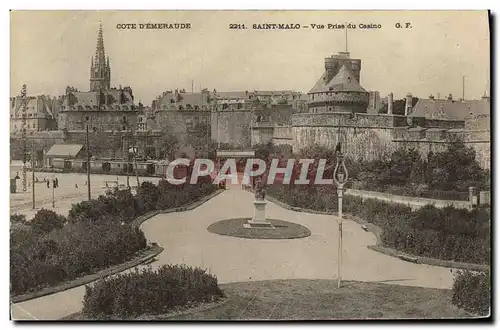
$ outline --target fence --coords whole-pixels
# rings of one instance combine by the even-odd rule
[[[456,208],[470,208],[470,201],[454,200],[443,200],[426,198],[407,196],[395,195],[386,193],[371,191],[352,189],[347,189],[345,193],[347,195],[358,196],[364,198],[370,198],[404,204],[409,206],[415,209],[422,207],[429,204],[433,205],[439,208],[443,208],[447,206],[453,206]]]

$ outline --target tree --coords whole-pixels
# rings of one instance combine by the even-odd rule
[[[460,191],[467,191],[469,186],[484,186],[486,183],[487,172],[481,169],[476,160],[474,149],[466,146],[461,142],[450,144],[446,151],[433,154],[429,161],[429,184],[434,188],[444,190],[450,190],[454,189]]]
[[[138,189],[136,196],[139,208],[140,209],[145,212],[148,212],[155,209],[159,194],[160,194],[158,187],[154,184],[148,181],[143,181]]]
[[[420,155],[417,151],[413,149],[407,150],[403,149],[399,149],[391,155],[390,166],[390,178],[391,184],[404,185],[412,182],[417,183],[421,181],[422,172],[424,164],[421,159]]]
[[[164,133],[160,138],[155,141],[156,156],[157,160],[162,158],[167,159],[173,158],[174,153],[176,152],[179,146],[179,142],[177,138],[173,135],[169,133]]]
[[[207,143],[210,144],[209,137],[210,131],[210,127],[208,123],[202,122],[197,122],[194,126],[192,131],[188,133],[187,143],[197,150],[202,150],[207,148]]]

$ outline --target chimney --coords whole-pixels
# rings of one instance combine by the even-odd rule
[[[387,114],[388,114],[392,115],[393,113],[393,94],[392,92],[388,94],[388,109]]]
[[[412,109],[412,94],[410,93],[409,92],[406,96],[405,114],[405,116],[408,116]]]

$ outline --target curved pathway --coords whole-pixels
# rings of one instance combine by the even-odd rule
[[[204,268],[217,276],[220,283],[277,279],[330,279],[337,278],[337,217],[333,216],[303,213],[286,210],[275,204],[269,202],[267,208],[268,217],[299,223],[311,229],[311,236],[302,239],[282,240],[255,240],[224,236],[210,233],[205,229],[212,223],[222,219],[253,215],[253,194],[237,189],[229,189],[195,209],[188,212],[160,214],[146,221],[141,227],[149,241],[156,242],[165,249],[157,258],[159,260],[150,265],[154,268],[169,263],[183,263]],[[367,281],[435,288],[452,288],[453,276],[450,269],[442,267],[411,263],[370,250],[365,246],[375,244],[375,237],[371,233],[363,231],[357,223],[344,219],[343,272],[343,278],[347,280]],[[73,289],[13,305],[12,314],[14,319],[57,319],[81,310],[85,290],[82,286]]]

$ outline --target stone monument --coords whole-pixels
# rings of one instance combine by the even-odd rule
[[[252,219],[247,222],[244,226],[246,228],[274,228],[271,222],[267,221],[266,216],[266,205],[267,203],[265,199],[265,189],[260,179],[257,179],[255,186],[255,200],[253,201],[254,207],[254,214]]]

